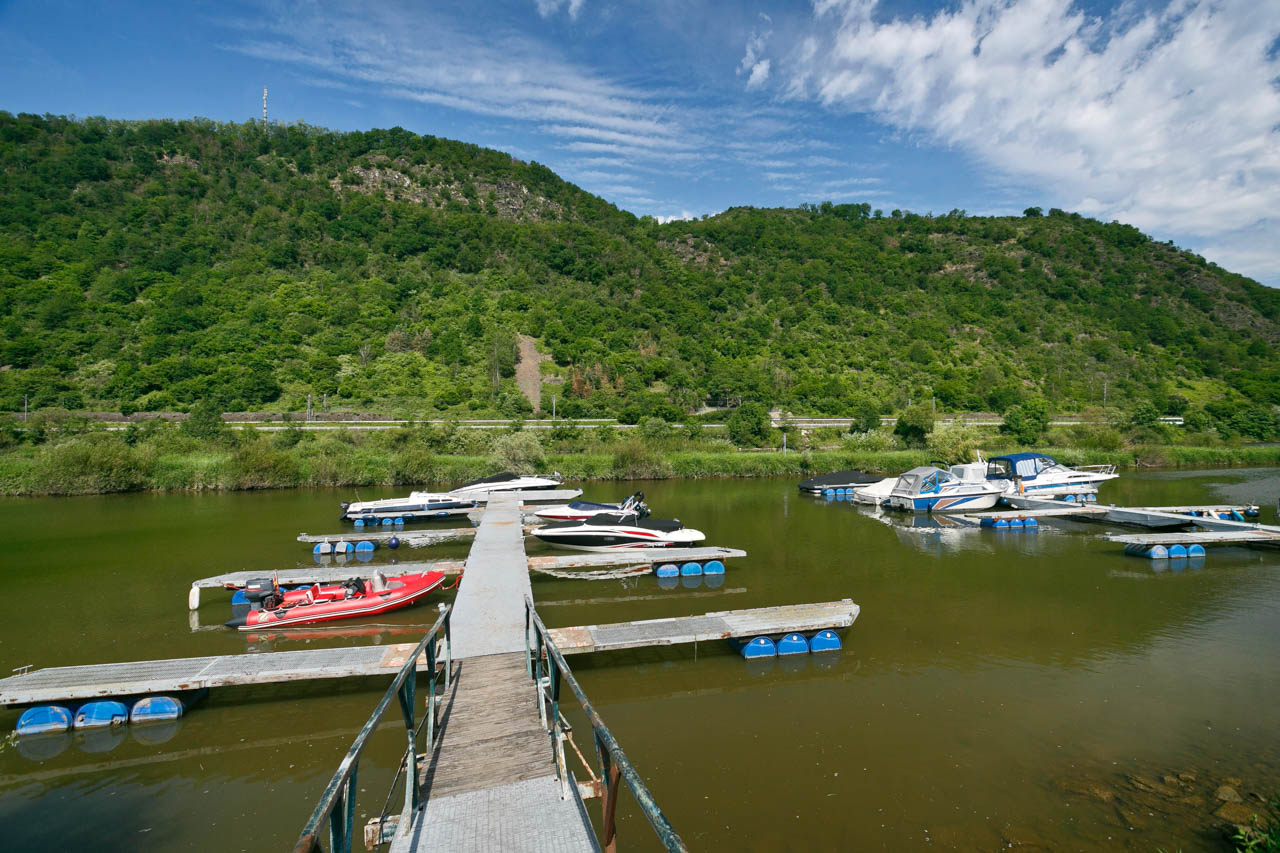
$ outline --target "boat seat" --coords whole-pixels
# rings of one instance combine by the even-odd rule
[[[388,586],[387,578],[383,572],[379,570],[374,572],[371,581],[372,592],[379,593],[385,591]]]

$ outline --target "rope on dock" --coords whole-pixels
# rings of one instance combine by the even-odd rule
[[[550,569],[531,566],[531,570],[555,577],[569,579],[592,580],[605,580],[620,579],[648,573],[653,571],[649,563],[644,563],[611,569],[592,571],[571,571]]]

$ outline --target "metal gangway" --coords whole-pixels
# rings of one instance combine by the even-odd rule
[[[531,721],[547,739],[537,752],[555,779],[554,796],[561,802],[558,808],[537,807],[523,827],[524,836],[517,850],[574,849],[615,851],[616,845],[616,809],[622,788],[629,789],[663,847],[670,852],[688,849],[657,805],[650,791],[584,692],[531,602],[525,597],[526,644],[523,654],[485,656],[471,660],[501,665],[507,657],[522,658],[523,681]],[[332,853],[350,853],[357,834],[355,796],[359,761],[371,737],[396,698],[408,744],[379,814],[362,828],[364,846],[372,850],[413,851],[428,849],[432,768],[449,749],[448,732],[462,723],[450,713],[442,724],[441,709],[453,702],[468,674],[452,657],[450,613],[446,608],[394,679],[351,745],[297,840],[294,853],[310,853],[326,849]],[[594,767],[573,739],[574,730],[561,710],[563,686],[567,684],[591,726],[595,757]],[[415,719],[415,668],[423,674],[427,691],[424,717]],[[585,799],[601,800],[601,835],[597,839],[585,809]],[[571,752],[587,778],[579,782],[568,766]],[[399,787],[403,788],[398,812],[392,805]],[[483,710],[501,715],[491,704],[480,703]],[[479,814],[470,816],[482,823],[491,816]],[[428,663],[424,670],[418,668],[422,655]],[[488,790],[502,792],[503,785]]]

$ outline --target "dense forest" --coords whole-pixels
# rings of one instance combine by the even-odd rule
[[[793,209],[737,208],[699,220],[667,223],[634,217],[562,180],[545,167],[476,146],[393,129],[346,133],[283,124],[81,119],[0,113],[0,410],[174,411],[215,405],[225,410],[301,410],[309,395],[331,407],[424,416],[522,415],[534,410],[513,382],[518,335],[531,336],[545,354],[543,397],[556,393],[562,416],[683,419],[710,399],[727,396],[808,415],[887,414],[927,400],[940,411],[996,411],[1031,402],[1064,412],[1102,405],[1180,415],[1239,434],[1270,438],[1280,397],[1280,293],[1126,226],[1030,207],[1022,217],[972,217],[959,210],[937,215],[824,202]]]

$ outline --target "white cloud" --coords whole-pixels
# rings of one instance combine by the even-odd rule
[[[672,215],[658,215],[654,217],[660,224],[664,224],[675,221],[689,221],[696,218],[695,214],[683,209],[680,214]]]
[[[771,60],[762,57],[772,31],[768,29],[761,31],[757,29],[752,31],[747,41],[744,54],[737,71],[738,75],[748,74],[746,89],[753,89],[762,86],[769,78],[771,67]],[[760,17],[766,26],[772,23],[771,19],[763,13]]]
[[[367,5],[351,1],[319,7],[308,3],[285,3],[276,7],[276,15],[228,48],[243,54],[308,69],[315,76],[358,89],[376,88],[386,96],[524,122],[535,122],[555,136],[582,141],[608,139],[624,147],[629,156],[653,159],[672,149],[688,149],[691,137],[681,112],[673,108],[666,92],[660,99],[652,92],[612,81],[592,69],[563,59],[555,48],[496,23],[482,32],[464,32],[431,10],[392,2]],[[564,7],[572,17],[582,8],[582,0],[549,0],[544,4],[550,13]]]
[[[969,153],[997,172],[1044,187],[1066,206],[1103,219],[1117,218],[1162,235],[1187,235],[1207,245],[1205,255],[1226,265],[1231,237],[1248,231],[1260,248],[1230,254],[1273,282],[1280,276],[1280,136],[1280,61],[1272,47],[1280,31],[1275,2],[1172,0],[1167,7],[1141,12],[1126,3],[1102,19],[1089,17],[1070,0],[970,0],[928,18],[882,19],[875,0],[814,0],[815,33],[799,42],[781,71],[785,96],[816,100],[832,110],[868,112],[890,126]]]
[[[541,17],[547,18],[558,12],[560,8],[565,7],[571,20],[575,20],[586,0],[534,0],[537,11]]]

